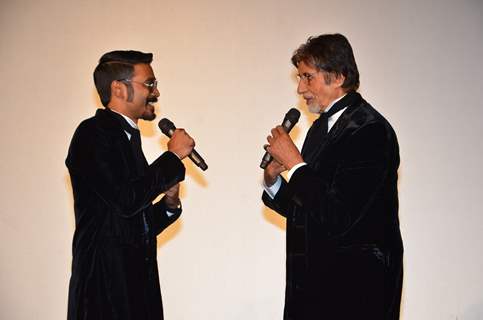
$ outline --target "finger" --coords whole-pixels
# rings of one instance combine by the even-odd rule
[[[164,193],[168,196],[171,197],[175,197],[175,196],[177,197],[179,193],[179,188],[172,188],[168,190]]]
[[[277,129],[277,127],[276,127],[272,129],[271,132],[272,135],[275,139],[279,134],[279,133]]]
[[[278,126],[275,128],[278,134],[282,135],[286,134],[286,133],[285,129],[281,126]]]

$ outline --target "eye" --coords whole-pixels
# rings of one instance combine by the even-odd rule
[[[307,81],[311,81],[313,79],[313,75],[308,73],[304,73],[303,76],[303,78],[307,80]]]
[[[152,91],[153,90],[157,87],[157,80],[147,80],[147,81],[143,83],[147,88]]]
[[[301,81],[302,81],[308,84],[314,79],[314,74],[308,73],[307,72],[297,75],[298,80]]]

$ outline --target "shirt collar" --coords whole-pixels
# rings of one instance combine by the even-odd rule
[[[139,128],[135,122],[130,118],[119,112],[115,110],[112,109],[110,110],[120,115],[128,122],[130,126],[138,130],[139,130]]]
[[[347,93],[343,95],[331,102],[329,105],[323,112],[328,112],[333,105],[339,101],[344,97],[348,94]]]

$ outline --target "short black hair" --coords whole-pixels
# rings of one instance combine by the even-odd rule
[[[144,53],[139,51],[127,50],[117,50],[106,53],[101,57],[97,66],[94,71],[94,82],[102,103],[106,108],[111,98],[111,85],[112,81],[123,79],[130,79],[134,73],[134,64],[151,64],[153,55],[150,53]]]
[[[345,80],[342,86],[346,91],[356,91],[359,87],[360,83],[358,70],[353,53],[352,47],[346,37],[340,34],[325,34],[315,37],[309,37],[306,43],[302,44],[294,53],[291,59],[293,65],[297,68],[301,61],[307,64],[313,66],[320,71],[324,71],[338,75],[343,75]]]

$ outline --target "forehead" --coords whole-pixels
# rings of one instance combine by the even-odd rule
[[[318,71],[315,67],[310,64],[308,64],[304,61],[302,61],[298,64],[297,69],[299,73],[299,74],[308,73],[313,73]]]
[[[134,68],[133,78],[144,80],[151,78],[154,78],[154,74],[152,68],[149,64],[136,64],[135,63]]]

